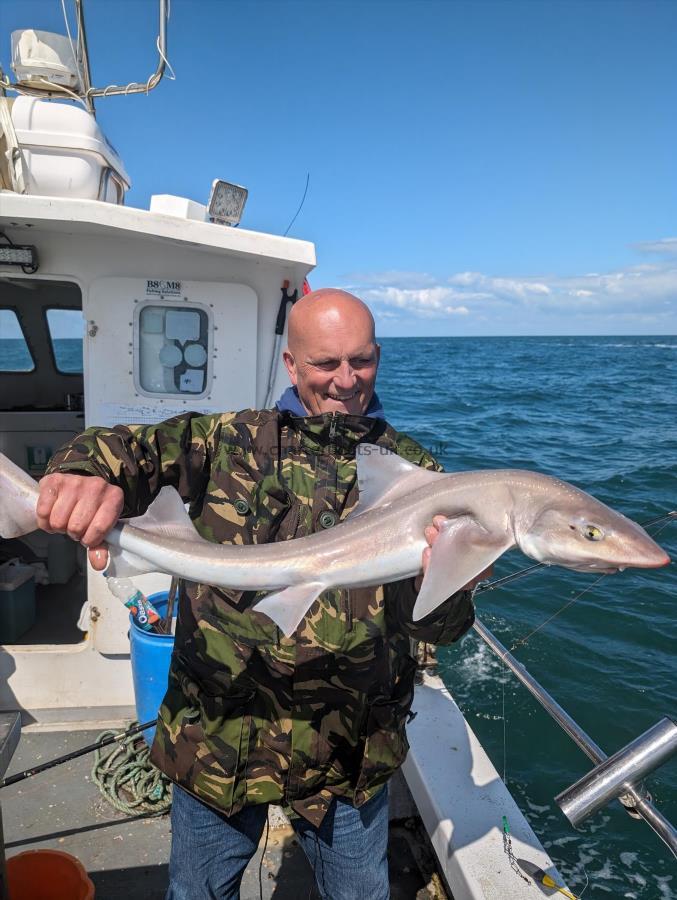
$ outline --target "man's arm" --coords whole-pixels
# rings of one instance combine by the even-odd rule
[[[129,516],[142,514],[163,485],[175,486],[185,501],[196,499],[206,484],[215,432],[222,421],[221,416],[198,416],[188,413],[154,426],[118,426],[112,429],[90,428],[62,447],[50,460],[46,476],[41,479],[37,511],[40,527],[47,531],[65,532],[88,547],[90,562],[94,568],[100,570],[106,567],[108,554],[101,541],[121,515]]]

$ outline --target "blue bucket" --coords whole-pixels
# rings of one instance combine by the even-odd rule
[[[130,631],[131,661],[137,718],[139,722],[143,723],[156,718],[167,689],[169,668],[174,642],[174,635],[166,635],[144,631],[135,624],[130,614]],[[162,618],[167,613],[168,591],[162,591],[149,596],[148,598]],[[155,734],[155,727],[142,732],[148,744],[152,744]]]

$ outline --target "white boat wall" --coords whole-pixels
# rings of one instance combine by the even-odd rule
[[[33,362],[21,370],[0,358],[0,451],[38,478],[52,451],[86,426],[158,421],[184,411],[214,412],[270,404],[288,384],[275,329],[281,299],[299,293],[316,262],[313,243],[232,227],[211,220],[206,207],[189,199],[167,195],[153,196],[148,210],[123,206],[130,179],[89,110],[34,96],[20,96],[13,100],[0,96],[0,150],[4,151],[0,165],[0,246],[26,254],[23,266],[0,253],[0,321],[12,322]],[[415,694],[416,718],[409,727],[411,749],[403,770],[455,900],[542,897],[542,888],[517,874],[513,858],[506,852],[503,815],[510,821],[514,855],[559,878],[554,867],[440,679],[427,675]],[[33,728],[75,728],[122,720],[134,714],[127,610],[107,589],[105,577],[88,568],[85,581],[76,574],[86,563],[66,537],[36,534],[28,542],[34,555],[45,562],[51,583],[40,587],[44,599],[52,590],[57,604],[67,590],[82,592],[67,606],[74,621],[84,603],[79,632],[69,620],[70,642],[42,642],[6,644],[0,648],[0,709],[21,709]],[[83,323],[83,372],[67,371],[56,353],[51,320],[55,310]],[[168,577],[151,574],[134,580],[146,595],[168,587]]]

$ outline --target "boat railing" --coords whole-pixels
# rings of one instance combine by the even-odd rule
[[[677,751],[677,725],[671,718],[665,718],[610,758],[494,635],[484,624],[477,619],[472,627],[495,654],[515,675],[557,723],[596,765],[585,777],[555,798],[567,817],[576,825],[611,800],[618,799],[633,817],[642,818],[677,857],[677,830],[655,807],[640,783],[642,777],[657,768]]]

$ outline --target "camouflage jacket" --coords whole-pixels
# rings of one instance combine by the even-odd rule
[[[452,642],[472,625],[473,611],[469,592],[460,592],[425,619],[413,624],[411,614],[416,597],[412,578],[383,587],[325,591],[289,639],[264,615],[250,609],[259,595],[185,582],[180,584],[178,624],[167,692],[161,709],[151,758],[170,778],[228,815],[251,803],[278,802],[319,825],[334,795],[349,798],[357,807],[375,794],[402,762],[408,750],[405,725],[412,701],[415,663],[410,654],[410,637],[436,643]],[[377,443],[426,468],[440,468],[419,444],[379,419],[333,414],[301,418],[271,410],[247,410],[232,414],[200,416],[188,413],[156,425],[88,429],[55,454],[48,470],[100,475],[124,489],[125,516],[142,514],[163,485],[172,484],[190,506],[190,515],[200,536],[218,543],[247,544],[286,540],[329,527],[346,516],[357,502],[355,447],[361,441]]]

